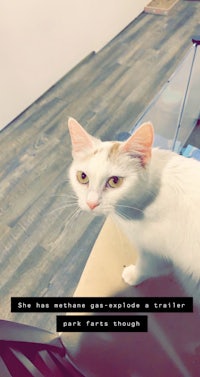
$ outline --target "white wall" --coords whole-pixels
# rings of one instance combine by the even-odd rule
[[[92,51],[96,51],[100,49],[134,19],[144,8],[148,1],[142,0],[16,0],[0,0],[0,49],[1,53],[0,62],[0,130],[18,115],[64,75],[75,65]]]

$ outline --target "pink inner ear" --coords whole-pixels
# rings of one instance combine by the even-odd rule
[[[123,146],[123,150],[128,153],[138,153],[138,155],[142,161],[142,165],[144,165],[147,163],[151,156],[151,152],[153,141],[154,131],[153,133],[153,128],[152,124],[150,122],[146,123],[145,123],[139,127],[131,137],[125,142]]]
[[[77,153],[88,149],[93,147],[93,137],[88,134],[84,129],[75,119],[71,118],[69,118],[68,122],[68,126],[71,138],[72,146],[73,147],[73,151]]]

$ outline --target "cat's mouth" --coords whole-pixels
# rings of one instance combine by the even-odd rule
[[[106,206],[101,203],[102,202],[94,203],[90,203],[86,202],[84,206],[81,209],[89,213],[90,213],[95,216],[102,216],[102,215],[106,216],[112,212],[112,207],[110,206]]]

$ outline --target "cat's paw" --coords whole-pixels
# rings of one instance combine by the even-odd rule
[[[125,267],[122,273],[122,277],[125,282],[126,283],[133,286],[138,285],[140,281],[139,282],[138,276],[137,269],[135,265],[130,265],[127,267]]]

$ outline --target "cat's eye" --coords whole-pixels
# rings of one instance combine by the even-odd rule
[[[77,177],[78,182],[82,184],[87,184],[89,183],[89,179],[87,175],[83,172],[82,171],[78,171],[76,175]]]
[[[122,177],[114,176],[112,178],[111,176],[108,180],[106,185],[107,187],[116,188],[120,187],[123,181],[123,178]]]

